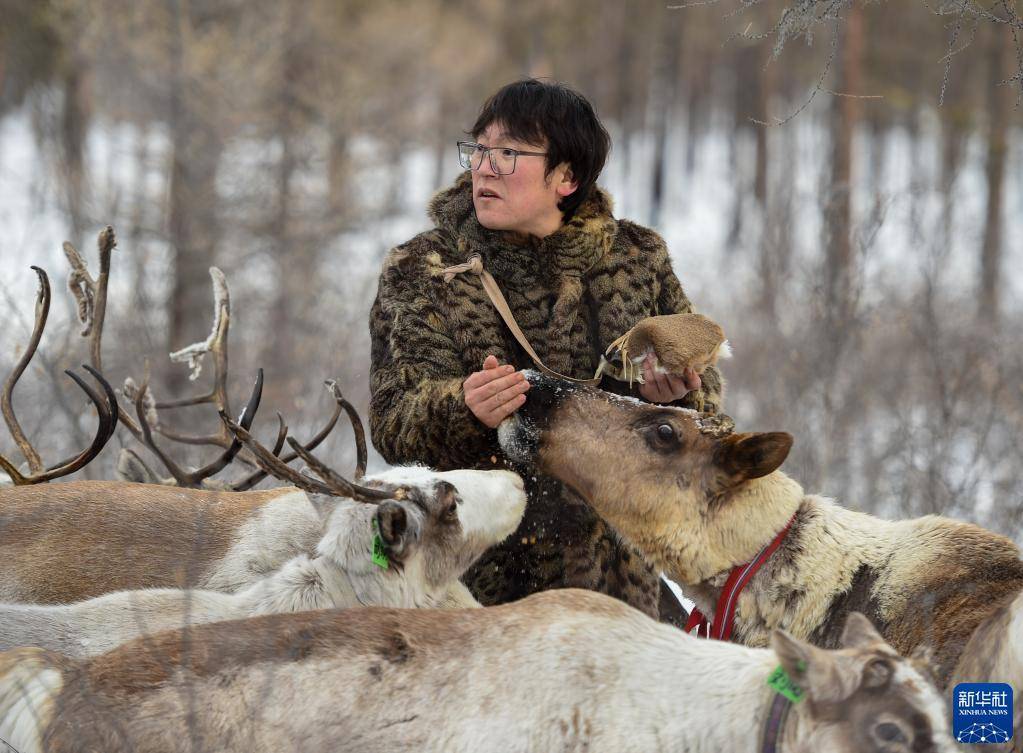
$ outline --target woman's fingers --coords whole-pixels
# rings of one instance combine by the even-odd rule
[[[501,365],[495,356],[489,354],[483,365],[483,370],[472,374],[463,382],[464,401],[477,418],[490,428],[495,428],[501,421],[520,407],[525,401],[525,393],[530,386],[524,375],[510,365]]]
[[[522,395],[528,390],[530,386],[528,382],[524,378],[508,386],[482,401],[480,404],[481,409],[486,412],[496,412]],[[495,384],[505,380],[497,380],[486,387],[488,388]]]
[[[677,376],[655,369],[652,355],[648,355],[643,361],[642,368],[645,383],[640,386],[640,394],[649,402],[668,403],[680,399],[692,390],[701,388],[701,381],[699,376],[693,369],[686,369],[681,376]]]
[[[478,405],[488,401],[495,396],[517,385],[528,384],[521,372],[514,372],[498,376],[478,386],[466,390],[466,403],[472,405]]]
[[[491,413],[490,418],[492,423],[488,424],[491,428],[496,428],[505,418],[513,413],[517,410],[525,403],[526,399],[525,394],[520,394],[507,402]]]
[[[687,368],[683,373],[684,383],[685,388],[689,391],[693,391],[701,389],[702,385],[702,381],[700,375],[691,368]]]
[[[481,386],[487,384],[495,379],[515,373],[514,367],[509,365],[498,365],[470,374],[463,383],[464,388],[468,391]]]

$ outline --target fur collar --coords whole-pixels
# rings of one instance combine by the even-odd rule
[[[453,186],[436,194],[429,204],[428,213],[437,227],[446,231],[454,237],[461,262],[474,252],[481,254],[485,266],[496,278],[507,280],[522,277],[543,279],[552,276],[580,277],[601,260],[610,249],[619,228],[612,212],[612,202],[606,192],[595,186],[574,215],[555,232],[543,239],[532,237],[525,239],[514,233],[489,230],[478,223],[473,207],[471,174],[467,170],[458,178]]]

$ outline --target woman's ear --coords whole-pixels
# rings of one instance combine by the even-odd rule
[[[557,182],[556,191],[560,197],[566,197],[575,192],[578,188],[578,183],[575,179],[570,166],[566,162],[556,168],[555,175]]]

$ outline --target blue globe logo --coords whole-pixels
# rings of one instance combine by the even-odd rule
[[[994,724],[989,723],[975,723],[959,731],[956,737],[956,741],[960,743],[1004,743],[1009,741],[1009,733],[1001,729]]]

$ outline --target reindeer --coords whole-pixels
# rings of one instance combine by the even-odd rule
[[[266,589],[284,591],[288,573],[269,576],[291,560],[291,571],[305,567],[304,553],[316,551],[342,569],[352,556],[339,550],[338,527],[350,522],[362,531],[350,533],[358,541],[370,519],[363,514],[356,526],[345,500],[381,501],[397,497],[387,510],[405,509],[405,520],[442,514],[422,501],[427,498],[444,500],[445,516],[456,510],[459,525],[468,535],[460,556],[455,559],[459,576],[470,563],[463,560],[469,551],[474,561],[486,547],[506,537],[518,524],[524,503],[521,478],[508,471],[435,471],[414,466],[396,468],[365,478],[366,454],[363,423],[353,408],[334,392],[352,418],[358,453],[356,479],[365,479],[365,487],[347,480],[324,464],[292,437],[286,437],[296,456],[306,461],[322,481],[294,470],[278,455],[280,443],[271,451],[258,443],[242,424],[220,415],[239,445],[248,449],[263,472],[294,484],[290,487],[254,492],[228,492],[120,482],[69,482],[52,488],[21,487],[0,491],[0,554],[9,565],[0,572],[0,599],[27,604],[73,604],[68,607],[32,610],[18,608],[28,622],[12,624],[10,630],[33,630],[30,624],[92,624],[91,617],[117,603],[125,613],[149,610],[155,615],[165,610],[172,624],[194,599],[194,593],[117,594],[97,604],[85,601],[104,594],[154,588],[238,592],[236,600],[219,600],[207,594],[206,602],[225,605],[208,608],[208,614],[260,611]],[[448,606],[479,606],[469,591],[453,577],[445,577],[446,594],[440,595],[436,572],[429,577],[430,596],[406,594],[409,600],[441,601]],[[472,502],[459,508],[448,495],[439,495],[434,488],[450,484]],[[319,594],[317,604],[325,607],[340,595]],[[258,389],[250,399],[247,410],[258,404]],[[414,514],[407,504],[418,502],[422,512]]]
[[[778,470],[789,452],[793,437],[784,433],[735,433],[731,419],[643,403],[529,372],[531,387],[525,406],[499,428],[500,443],[508,455],[537,465],[573,488],[611,524],[684,588],[702,613],[726,616],[734,609],[733,639],[748,646],[766,646],[774,629],[785,628],[797,638],[827,647],[835,646],[848,612],[863,611],[901,654],[922,646],[932,649],[940,683],[944,686],[974,628],[1023,589],[1023,565],[1019,550],[1009,539],[971,524],[934,516],[891,522],[841,507],[830,500],[805,493],[798,483]],[[737,567],[753,561],[773,543],[778,548],[728,603],[719,601],[729,578],[745,578]]]
[[[234,430],[248,430],[258,407],[262,385],[261,371],[237,425],[222,422],[219,432],[191,437],[164,425],[159,411],[189,405],[212,404],[225,419],[230,410],[227,391],[228,335],[230,320],[230,294],[223,274],[213,267],[214,315],[210,337],[170,355],[172,360],[190,363],[196,377],[206,354],[213,362],[213,385],[207,393],[162,403],[155,401],[145,378],[140,386],[127,379],[121,394],[134,408],[134,417],[117,403],[117,396],[100,374],[103,329],[112,252],[117,243],[110,227],[99,234],[99,276],[94,280],[76,249],[66,242],[63,247],[72,268],[70,283],[89,344],[92,366],[85,366],[105,388],[105,402],[74,374],[70,374],[97,404],[101,419],[96,441],[80,458],[47,472],[18,426],[9,403],[12,389],[37,349],[50,303],[50,283],[41,269],[34,337],[3,391],[3,414],[35,473],[29,476],[19,473],[8,460],[0,459],[19,487],[0,490],[0,551],[6,566],[0,574],[0,600],[44,604],[77,602],[113,591],[148,588],[194,588],[233,592],[259,582],[287,561],[315,549],[330,514],[350,486],[332,487],[291,471],[286,464],[313,450],[331,431],[345,412],[352,422],[357,453],[356,481],[365,475],[366,443],[361,419],[333,381],[326,382],[335,404],[327,424],[308,442],[297,446],[280,416],[276,446],[269,452],[262,448],[262,466],[246,456]],[[171,477],[159,477],[131,450],[123,452],[118,470],[150,484],[76,481],[55,486],[27,486],[81,468],[103,448],[118,421],[162,462]],[[180,465],[155,441],[158,434],[173,441],[221,447],[219,455],[194,470]],[[236,460],[258,468],[233,483],[211,478]],[[271,474],[298,485],[259,492],[244,492]],[[479,606],[464,587],[453,585],[447,599],[452,606]],[[415,475],[421,485],[442,480],[421,469],[391,472]],[[299,449],[282,455],[286,439]]]
[[[445,605],[460,576],[485,550],[510,535],[520,523],[526,502],[522,479],[510,472],[462,470],[438,473],[422,468],[394,468],[369,480],[400,497],[381,501],[376,491],[353,486],[355,501],[341,498],[334,506],[313,557],[302,554],[288,561],[276,572],[234,594],[211,591],[158,589],[116,592],[72,605],[42,606],[0,605],[0,651],[27,644],[55,650],[72,658],[98,655],[134,637],[173,628],[271,613],[358,606],[423,607]]]
[[[22,751],[253,751],[287,750],[378,751],[488,751],[567,750],[614,753],[671,749],[737,753],[766,749],[841,753],[950,753],[954,750],[939,694],[912,662],[892,651],[861,615],[849,616],[841,650],[825,651],[776,631],[770,649],[751,649],[720,642],[700,642],[607,596],[573,589],[539,593],[512,604],[466,611],[367,609],[282,614],[199,626],[136,640],[89,661],[74,660],[34,647],[0,653],[0,736]],[[766,685],[780,664],[804,698],[794,705]]]
[[[1023,690],[1023,593],[1019,593],[1011,602],[1000,607],[976,627],[961,653],[947,687],[946,695],[950,704],[954,702],[954,689],[960,683],[1000,682],[1010,684],[1016,694],[1013,712],[1014,739],[1011,743],[970,746],[978,751],[984,750],[994,753],[1001,751],[1023,752],[1023,699],[1019,698]]]

